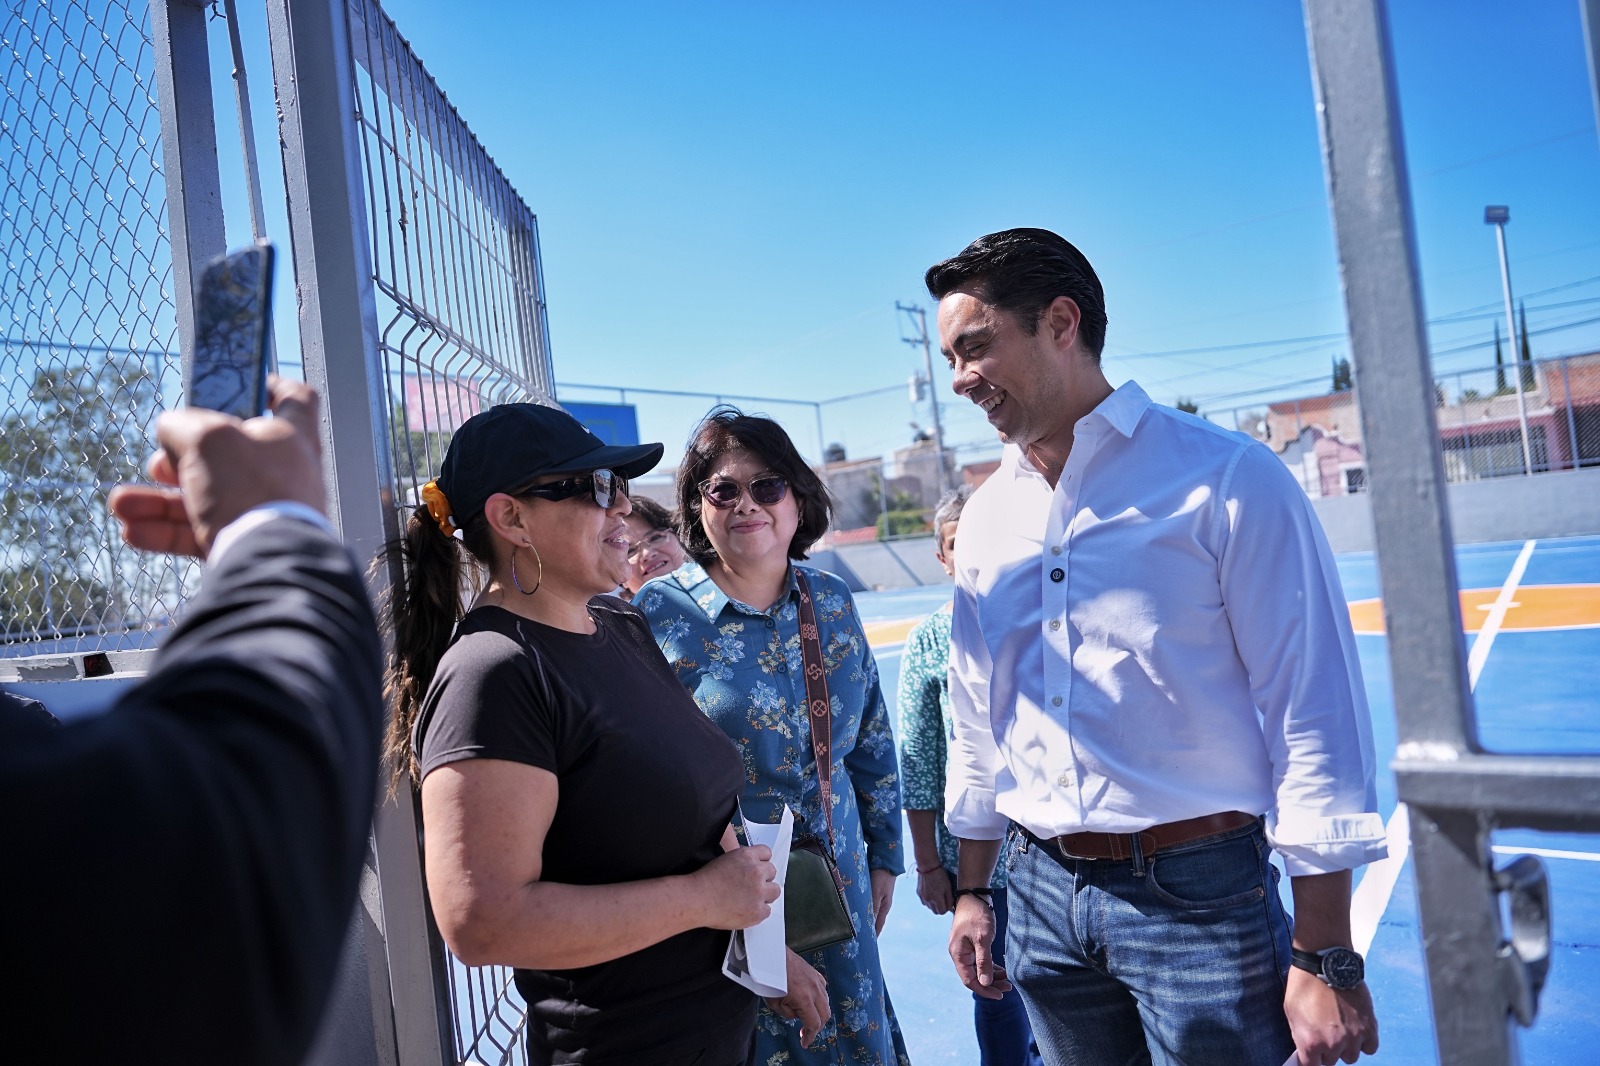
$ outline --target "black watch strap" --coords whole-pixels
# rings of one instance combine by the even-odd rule
[[[985,887],[982,888],[958,888],[955,892],[955,897],[958,901],[962,895],[970,895],[978,897],[988,906],[993,909],[992,889]]]
[[[1322,957],[1317,953],[1292,947],[1291,952],[1293,965],[1321,977],[1322,973]]]
[[[1291,958],[1294,966],[1312,973],[1335,990],[1350,990],[1364,982],[1364,958],[1351,948],[1340,946],[1314,952],[1291,948]]]

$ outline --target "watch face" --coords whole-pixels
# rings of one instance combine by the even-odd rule
[[[1323,966],[1322,973],[1330,987],[1339,990],[1346,990],[1354,988],[1364,980],[1364,963],[1361,955],[1348,948],[1332,948],[1322,955]]]

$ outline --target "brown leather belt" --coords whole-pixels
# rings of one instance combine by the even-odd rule
[[[1138,837],[1141,853],[1147,858],[1164,849],[1236,830],[1258,821],[1258,816],[1235,811],[1221,813],[1156,825],[1135,834],[1117,834],[1097,832],[1083,832],[1046,838],[1026,833],[1037,842],[1054,845],[1067,858],[1093,860],[1120,860],[1132,858],[1134,836]]]

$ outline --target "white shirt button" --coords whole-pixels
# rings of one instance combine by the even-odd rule
[[[1059,707],[1062,703],[1062,698],[1059,696],[1054,696],[1051,701],[1052,705]]]
[[[1061,546],[1057,545],[1056,546],[1052,546],[1051,551],[1053,555],[1059,556],[1062,552]]]
[[[1058,619],[1052,619],[1049,624],[1052,631],[1061,629],[1061,621]]]
[[[1064,772],[1057,778],[1057,784],[1064,788],[1071,787],[1072,783],[1072,775],[1068,772]]]

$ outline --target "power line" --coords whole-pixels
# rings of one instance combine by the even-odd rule
[[[1316,377],[1287,382],[1282,382],[1261,388],[1204,397],[1197,401],[1209,407],[1223,401],[1259,396],[1284,389],[1320,383],[1328,381],[1328,374],[1321,374]],[[1589,318],[1527,331],[1529,337],[1549,334],[1600,322],[1600,315]],[[1490,346],[1494,342],[1490,340],[1432,353],[1434,358],[1461,353]],[[1445,373],[1459,373],[1462,371],[1448,371]],[[1514,367],[1514,361],[1508,368]]]
[[[1117,359],[1146,359],[1253,349],[1293,344],[1301,344],[1348,339],[1348,334],[1342,331],[1337,333],[1234,343],[1212,346],[1117,355]],[[1445,325],[1474,319],[1477,312],[1496,308],[1500,305],[1496,303],[1464,309],[1427,319],[1427,325]],[[1524,300],[1600,281],[1600,275],[1548,289],[1526,294],[1520,299]],[[1529,307],[1533,311],[1540,312],[1578,304],[1600,301],[1600,296],[1577,301]],[[1485,317],[1500,317],[1500,312],[1496,313]]]

